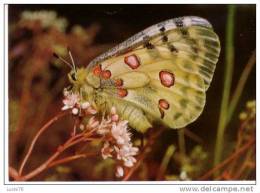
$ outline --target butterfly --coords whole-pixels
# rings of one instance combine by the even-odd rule
[[[156,125],[162,125],[169,128],[181,128],[196,120],[202,112],[205,105],[206,97],[206,92],[210,85],[219,56],[220,52],[220,42],[210,23],[205,19],[193,16],[187,16],[167,20],[152,26],[138,33],[91,61],[89,65],[85,68],[74,68],[68,75],[69,79],[73,86],[72,91],[78,92],[84,101],[89,101],[100,112],[108,112],[112,107],[116,108],[117,112],[121,118],[128,121],[130,126],[138,131],[143,132]]]

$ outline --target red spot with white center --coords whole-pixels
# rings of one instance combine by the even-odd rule
[[[128,93],[126,89],[123,89],[119,88],[118,90],[118,94],[120,97],[124,97],[127,96]]]
[[[121,79],[117,79],[115,80],[115,84],[117,87],[121,87],[123,84],[123,80]]]
[[[111,76],[111,72],[108,70],[104,70],[106,71],[102,71],[101,74],[102,78],[107,79],[109,79]]]
[[[167,101],[164,99],[160,99],[159,102],[159,107],[166,110],[169,109],[170,105],[169,105],[168,101]]]
[[[99,76],[101,73],[102,72],[101,65],[98,65],[94,67],[93,70],[93,74],[97,76]]]
[[[124,58],[124,62],[131,68],[133,69],[137,69],[140,65],[140,62],[135,54],[129,56],[127,56]]]
[[[160,71],[159,76],[160,80],[162,85],[166,87],[170,87],[174,85],[175,78],[174,74],[167,71]]]

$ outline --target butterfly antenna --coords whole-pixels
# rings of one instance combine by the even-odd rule
[[[69,66],[72,70],[73,68],[72,64],[71,64],[62,57],[55,53],[53,53],[53,56],[59,59]]]
[[[68,51],[72,64],[74,71],[75,73],[76,71],[76,66],[74,62],[74,60],[72,56],[71,51],[68,46],[67,50],[68,48]]]

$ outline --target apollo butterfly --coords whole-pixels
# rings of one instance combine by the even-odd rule
[[[197,119],[203,110],[205,104],[206,92],[211,82],[220,51],[220,44],[219,39],[209,22],[203,18],[192,16],[186,16],[167,20],[152,26],[140,32],[108,51],[94,59],[86,68],[74,68],[69,75],[69,79],[73,86],[72,92],[81,93],[81,101],[88,101],[100,111],[110,112],[111,107],[115,107],[119,115],[124,119],[129,121],[129,125],[139,131],[144,132],[154,124],[159,124],[171,128],[179,128],[183,127]]]

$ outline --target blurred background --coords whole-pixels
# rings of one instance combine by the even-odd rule
[[[205,108],[201,116],[196,121],[180,131],[172,130],[164,130],[151,147],[151,151],[136,172],[132,175],[131,180],[198,180],[208,171],[214,167],[215,152],[220,120],[222,98],[227,64],[227,58],[231,55],[233,66],[233,74],[230,82],[231,86],[228,101],[232,100],[233,95],[237,89],[241,90],[239,99],[232,115],[226,124],[222,139],[222,155],[220,161],[227,159],[235,150],[241,148],[246,143],[248,138],[255,138],[255,112],[256,86],[256,72],[254,62],[248,67],[249,59],[255,60],[254,51],[256,47],[256,5],[234,5],[231,9],[229,5],[16,5],[12,4],[8,7],[9,25],[9,143],[9,163],[13,168],[18,168],[33,137],[39,128],[47,121],[59,112],[62,106],[62,90],[69,85],[67,75],[69,68],[53,57],[53,51],[68,59],[67,47],[70,47],[77,66],[87,66],[90,61],[100,54],[138,32],[154,24],[170,18],[193,15],[205,18],[211,23],[221,42],[221,53],[211,85],[207,93],[207,100]],[[116,180],[114,172],[114,164],[112,160],[103,160],[101,156],[90,157],[52,168],[42,173],[33,179],[43,181],[75,181]],[[73,118],[66,118],[57,122],[40,138],[26,167],[24,172],[32,170],[48,158],[56,149],[58,145],[63,143],[69,136],[73,122]],[[255,180],[255,147],[252,148],[219,170],[217,174],[206,177],[205,180]],[[79,147],[81,151],[94,151],[100,149],[100,144],[90,144]],[[231,33],[234,51],[229,52],[229,41],[226,36]],[[135,133],[134,138],[137,146],[140,142],[140,137]],[[239,82],[241,78],[246,81],[242,87]],[[233,25],[233,31],[229,29],[229,25]],[[237,172],[243,166],[244,171]],[[71,154],[70,150],[64,154]]]

